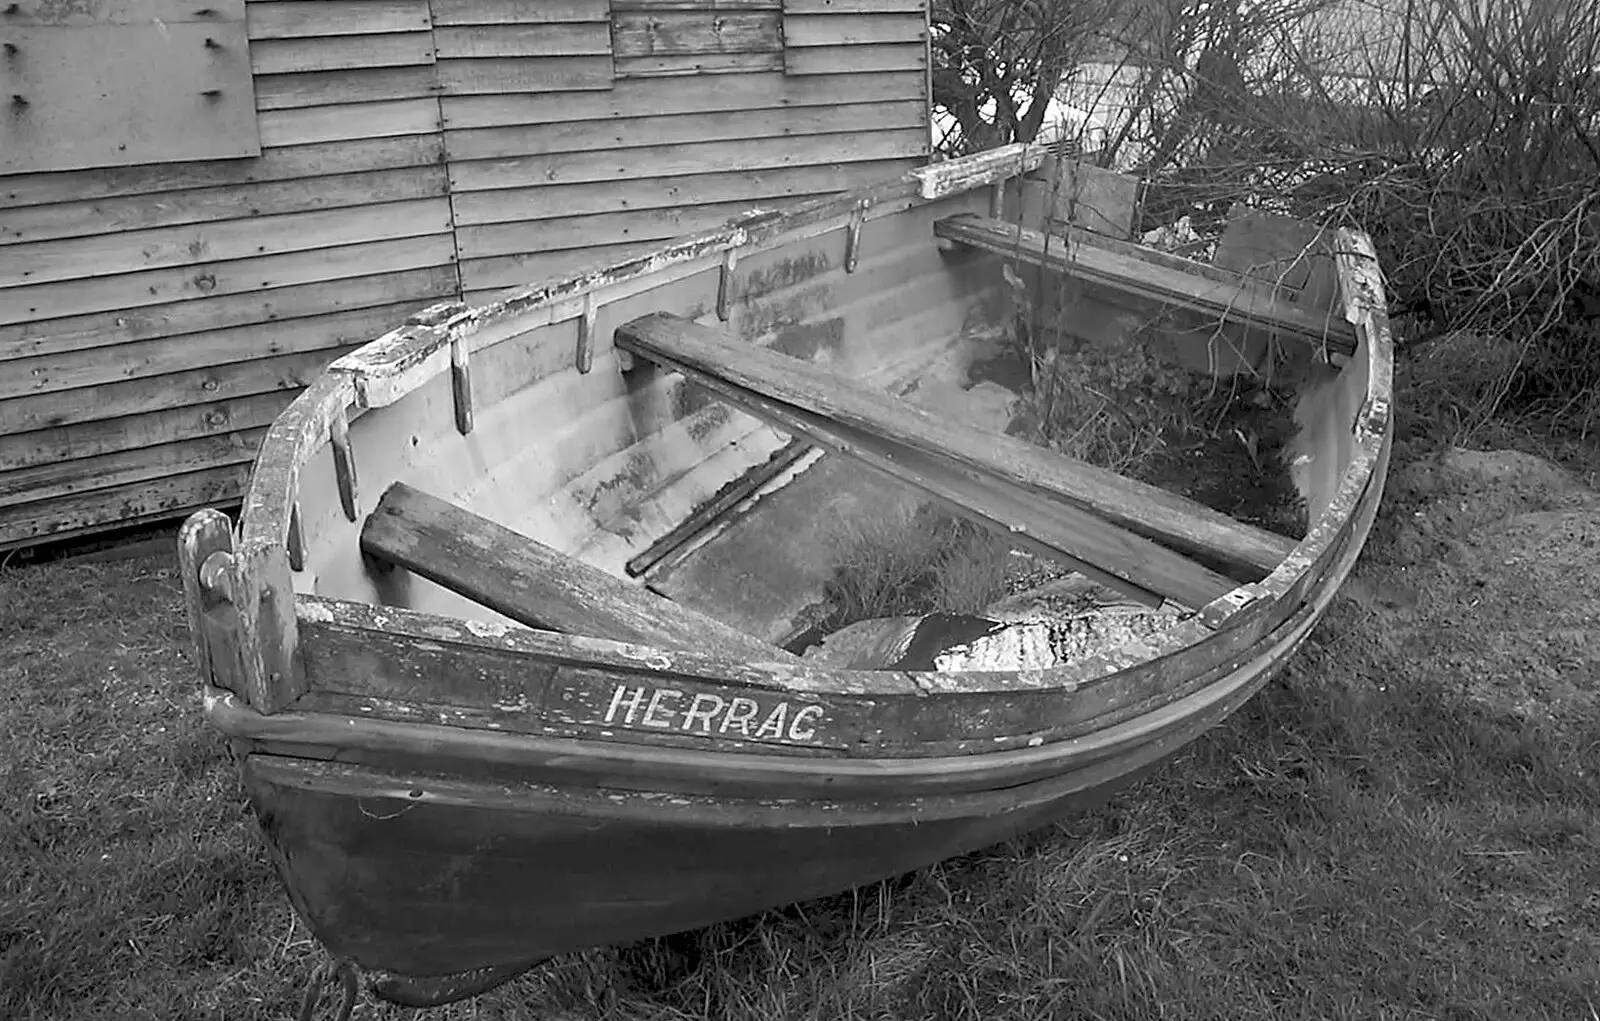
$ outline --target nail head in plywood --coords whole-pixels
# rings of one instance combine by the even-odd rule
[[[596,319],[596,307],[593,290],[584,294],[583,310],[578,323],[578,333],[575,362],[577,370],[581,373],[587,373],[591,370],[593,362],[593,348]]]
[[[342,507],[347,519],[352,522],[359,521],[359,507],[356,466],[348,431],[348,412],[342,407],[334,414],[330,423],[330,439],[336,483]]]
[[[455,421],[456,427],[462,435],[470,434],[474,427],[474,414],[473,391],[469,352],[464,339],[458,336],[451,339],[451,374]]]
[[[716,307],[718,319],[723,322],[729,321],[731,314],[731,306],[734,299],[735,287],[734,273],[738,260],[738,248],[730,248],[725,251],[720,272]]]

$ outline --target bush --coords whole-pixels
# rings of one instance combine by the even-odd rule
[[[1600,421],[1600,0],[1536,0],[1522,5],[1463,0],[1142,0],[1108,23],[1116,57],[1063,76],[1078,94],[1090,94],[1117,116],[1100,120],[1091,142],[1103,164],[1139,173],[1148,180],[1145,227],[1169,223],[1187,214],[1202,234],[1219,232],[1229,205],[1240,202],[1331,225],[1354,224],[1372,235],[1382,258],[1401,344],[1466,330],[1503,348],[1490,360],[1507,368],[1458,424],[1458,442],[1498,412],[1556,413],[1584,436]],[[1096,0],[1056,0],[1062,7]]]

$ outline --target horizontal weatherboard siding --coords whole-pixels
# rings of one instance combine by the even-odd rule
[[[161,518],[239,499],[264,428],[329,361],[443,299],[483,300],[507,289],[628,258],[758,207],[771,209],[898,175],[928,158],[924,16],[921,2],[834,0],[249,0],[243,8],[259,155],[0,175],[0,549]],[[190,16],[177,0],[96,4],[95,31],[154,18],[176,26]]]

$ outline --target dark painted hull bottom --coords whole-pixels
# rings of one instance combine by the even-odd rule
[[[1153,764],[1092,789],[989,817],[827,828],[723,827],[696,819],[613,819],[569,815],[537,802],[518,812],[439,805],[384,819],[394,809],[363,798],[359,807],[341,795],[280,785],[246,769],[266,827],[304,903],[300,907],[330,954],[380,972],[368,980],[373,992],[404,1006],[435,1006],[485,993],[559,953],[691,930],[892,877],[990,845],[1093,807],[1156,768]],[[470,848],[461,838],[481,834]]]
[[[409,1005],[437,1004],[477,994],[558,953],[690,930],[891,877],[1025,833],[1092,806],[1154,767],[1244,703],[1268,678],[1267,671],[1165,737],[1041,782],[975,794],[869,801],[736,800],[671,794],[576,789],[423,774],[407,775],[361,766],[261,755],[247,757],[243,775],[295,906],[330,953],[380,975],[374,992]]]

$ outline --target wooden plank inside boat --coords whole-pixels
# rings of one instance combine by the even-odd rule
[[[393,484],[368,517],[361,533],[361,549],[371,557],[406,569],[530,627],[678,649],[692,648],[743,661],[767,662],[793,660],[797,657],[690,609],[592,567],[474,513],[402,483]]]
[[[1048,511],[1029,516],[1027,537],[1133,585],[1190,606],[1202,606],[1234,588],[1236,583],[1159,544],[1166,543],[1261,573],[1272,570],[1294,546],[1291,540],[1255,529],[1175,495],[1007,437],[948,422],[889,395],[850,383],[825,369],[761,348],[736,342],[686,319],[658,313],[635,320],[617,329],[616,344],[640,356],[678,370],[757,415],[858,459],[980,520],[1011,525],[1018,508],[1040,505],[1039,495],[1057,498]],[[995,507],[996,495],[1015,497]]]
[[[963,215],[940,220],[933,226],[936,236],[1027,262],[1172,306],[1194,310],[1218,318],[1267,329],[1347,355],[1355,351],[1354,329],[1342,319],[1289,302],[1275,295],[1271,287],[1239,273],[1233,273],[1174,257],[1164,258],[1152,251],[1132,252],[1136,246],[1096,238],[1092,241],[1076,231],[1071,242],[998,220]]]

